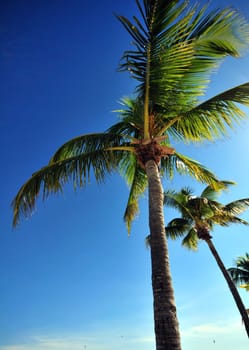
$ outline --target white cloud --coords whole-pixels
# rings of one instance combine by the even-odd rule
[[[28,336],[21,342],[14,344],[4,345],[0,346],[0,350],[70,350],[86,350],[90,349],[99,350],[108,350],[117,348],[121,350],[125,350],[129,347],[136,347],[137,350],[145,350],[150,349],[154,342],[154,337],[148,337],[150,336],[143,337],[131,335],[132,336],[125,336],[114,334],[110,332],[103,332],[102,334],[98,333],[99,334],[77,335],[49,336],[50,335],[36,335]]]
[[[204,336],[204,337],[209,334],[230,334],[231,332],[235,332],[239,331],[244,328],[243,327],[242,323],[236,322],[232,322],[234,323],[222,323],[224,324],[219,323],[215,324],[216,323],[210,323],[193,326],[187,329],[183,330],[182,334],[184,335],[182,336],[191,336],[197,337]]]
[[[235,349],[246,350],[248,349],[248,339],[244,327],[241,322],[237,321],[236,322],[232,321],[232,322],[227,321],[226,323],[210,323],[195,325],[185,329],[181,332],[182,336],[182,342],[184,350],[208,350],[215,345],[220,349],[233,350]]]

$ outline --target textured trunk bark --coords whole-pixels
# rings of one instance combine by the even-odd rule
[[[151,249],[152,277],[152,283],[154,302],[154,322],[156,341],[156,350],[181,350],[179,327],[176,312],[176,308],[170,270],[167,243],[165,234],[165,230],[163,210],[163,192],[157,164],[154,160],[148,160],[145,165],[146,171],[148,178],[149,200],[149,215],[150,235],[151,239],[150,243]]]
[[[239,294],[235,285],[232,280],[223,263],[219,256],[219,255],[214,246],[210,238],[209,240],[205,240],[209,247],[217,263],[220,268],[232,294],[240,313],[248,336],[249,338],[249,318],[247,312]]]

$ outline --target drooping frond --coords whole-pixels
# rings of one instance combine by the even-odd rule
[[[179,238],[180,237],[184,236],[189,229],[190,225],[189,221],[185,219],[181,218],[175,218],[169,222],[165,228],[165,232],[167,237],[172,239],[174,240]]]
[[[147,181],[147,177],[145,171],[138,165],[134,154],[130,153],[126,153],[126,156],[123,157],[119,165],[119,170],[121,174],[125,179],[127,183],[130,188],[130,191],[128,200],[124,215],[124,220],[126,224],[129,234],[130,232],[132,222],[139,213],[139,205],[138,203],[139,199],[146,189],[148,184]]]
[[[85,185],[90,176],[90,172],[92,169],[98,183],[99,182],[103,181],[106,175],[112,171],[117,169],[118,163],[112,152],[103,150],[99,150],[91,153],[84,153],[81,155],[66,158],[49,164],[33,174],[31,178],[23,185],[12,203],[14,210],[14,226],[16,226],[20,220],[20,216],[29,216],[33,211],[35,207],[35,202],[41,193],[44,200],[51,194],[62,192],[64,185],[70,181],[72,181],[75,187],[81,187]]]
[[[207,186],[202,192],[200,196],[201,197],[206,198],[210,201],[212,201],[216,200],[221,191],[228,188],[230,185],[234,185],[236,183],[232,181],[220,181],[220,189],[218,189],[214,190],[214,188],[210,186]]]
[[[204,166],[198,162],[188,157],[183,155],[176,151],[174,154],[168,157],[161,160],[161,166],[163,174],[173,177],[176,170],[180,175],[189,175],[199,181],[205,183],[209,184],[215,189],[220,189],[220,182],[214,174]]]
[[[97,182],[102,182],[106,176],[111,172],[119,169],[119,164],[125,152],[126,154],[128,147],[126,141],[122,136],[105,133],[101,134],[94,134],[84,135],[73,139],[62,145],[50,160],[49,164],[33,174],[31,178],[22,186],[12,204],[14,209],[14,226],[19,222],[20,216],[27,216],[31,214],[34,208],[37,197],[42,194],[43,199],[47,198],[50,194],[61,192],[65,184],[71,181],[75,187],[82,187],[89,181],[91,171]],[[112,148],[122,146],[125,150],[112,150]]]
[[[182,246],[186,248],[191,250],[195,250],[195,252],[198,248],[198,242],[199,240],[195,229],[192,227],[183,239],[182,242]]]

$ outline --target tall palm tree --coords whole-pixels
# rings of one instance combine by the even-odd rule
[[[235,263],[236,267],[232,267],[228,269],[228,271],[234,283],[242,288],[245,288],[248,292],[249,290],[249,254],[245,252],[245,256],[241,256],[236,259]]]
[[[183,236],[182,245],[190,249],[196,250],[200,239],[206,242],[222,273],[226,281],[241,315],[249,338],[249,319],[246,310],[238,292],[217,251],[212,241],[211,231],[213,231],[215,225],[227,226],[233,223],[237,223],[249,225],[249,223],[237,216],[249,208],[249,198],[240,199],[224,205],[216,201],[217,196],[220,191],[216,191],[208,185],[199,197],[195,196],[191,189],[185,188],[177,192],[171,190],[165,192],[165,205],[171,206],[180,212],[181,217],[171,220],[165,229],[167,237],[175,239]],[[226,188],[232,182],[223,182]]]
[[[193,141],[212,140],[225,134],[227,129],[246,116],[237,104],[249,104],[249,82],[233,88],[201,103],[199,99],[204,93],[209,81],[209,76],[227,55],[238,57],[248,44],[249,36],[249,26],[237,12],[231,9],[207,11],[206,7],[200,9],[196,6],[189,6],[188,1],[166,0],[135,0],[138,8],[139,18],[134,16],[132,21],[122,16],[117,16],[133,39],[133,49],[125,51],[120,64],[120,69],[131,73],[138,83],[134,99],[126,99],[124,108],[119,112],[121,120],[102,133],[83,135],[66,142],[52,157],[47,165],[37,172],[22,186],[13,202],[15,226],[23,215],[27,216],[33,211],[38,195],[42,192],[44,200],[50,194],[62,191],[64,184],[71,180],[77,188],[86,185],[90,176],[95,176],[97,182],[102,182],[106,175],[116,171],[122,174],[130,186],[130,192],[124,217],[129,231],[132,221],[138,212],[138,200],[147,187],[149,195],[149,222],[151,238],[152,284],[153,291],[156,344],[157,350],[179,350],[181,346],[170,272],[166,241],[164,232],[163,195],[161,176],[173,176],[174,172],[187,173],[202,181],[219,188],[219,182],[205,167],[175,151],[169,140],[169,136],[182,141]]]

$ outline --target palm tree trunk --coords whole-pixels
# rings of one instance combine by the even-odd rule
[[[151,250],[152,276],[152,283],[154,302],[154,322],[156,341],[156,350],[181,350],[179,327],[176,312],[176,308],[170,270],[167,243],[165,234],[163,208],[163,192],[157,164],[153,159],[146,162],[145,166],[148,179],[149,199],[149,219],[151,243]]]
[[[240,296],[235,285],[232,280],[223,263],[210,238],[209,240],[205,240],[209,247],[224,277],[225,278],[237,306],[241,315],[244,325],[248,336],[249,338],[249,318],[247,312]]]

